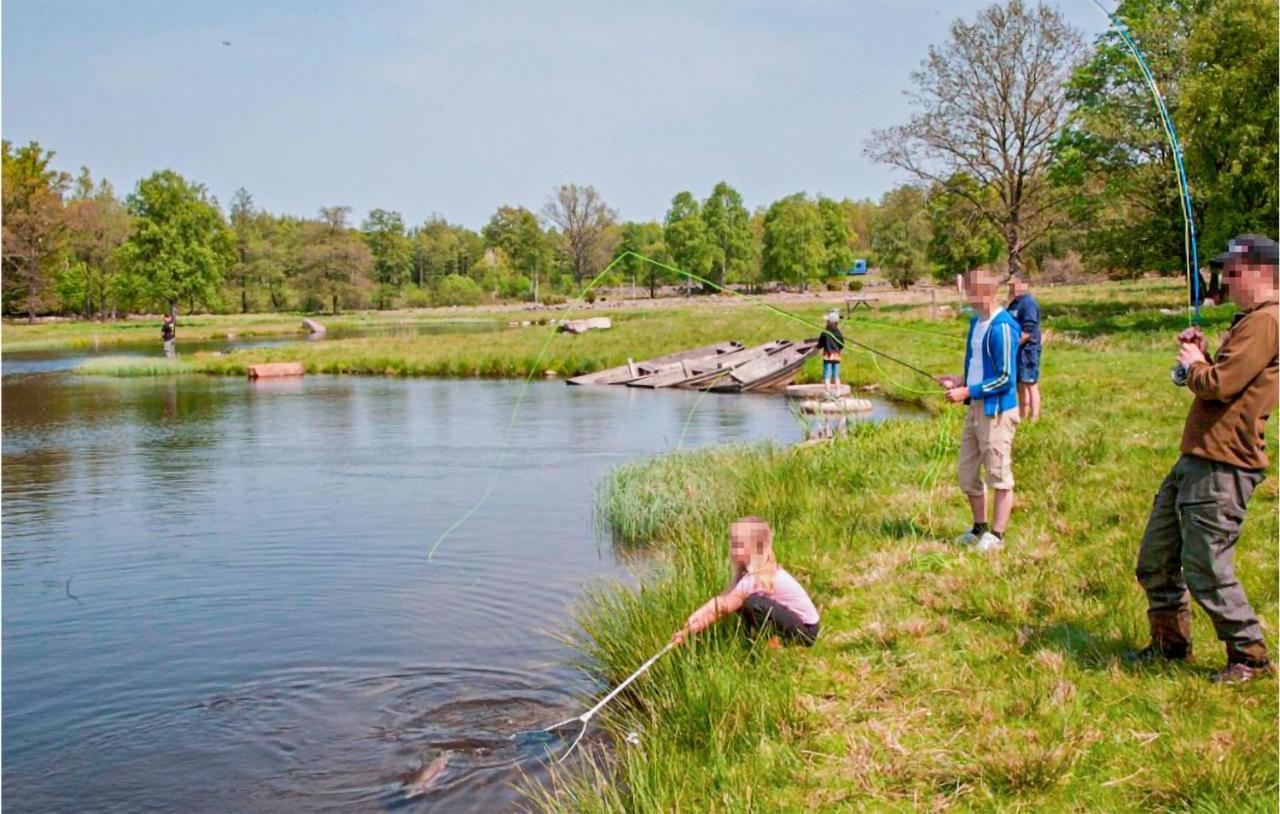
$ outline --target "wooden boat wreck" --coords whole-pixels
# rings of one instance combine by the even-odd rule
[[[701,389],[719,393],[764,392],[774,390],[782,390],[795,379],[809,357],[817,351],[817,339],[811,339],[796,343],[774,353],[748,362],[738,367]]]
[[[790,340],[776,340],[764,344],[706,358],[683,361],[677,367],[627,382],[627,386],[645,388],[665,388],[670,387],[695,388],[747,363],[782,350],[793,344]]]
[[[727,341],[670,354],[639,362],[628,360],[627,364],[570,378],[565,382],[570,385],[608,385],[625,384],[634,380],[669,371],[680,371],[682,363],[692,363],[743,350],[744,346],[740,343],[733,341]]]

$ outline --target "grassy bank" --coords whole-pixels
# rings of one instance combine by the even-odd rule
[[[3,349],[7,352],[20,352],[152,344],[159,345],[160,316],[150,316],[106,322],[72,321],[43,322],[30,325],[20,321],[5,321],[3,325]],[[302,323],[303,314],[292,313],[235,315],[183,315],[178,320],[180,342],[298,336],[302,338],[305,333]],[[414,311],[371,311],[346,314],[335,317],[323,315],[313,317],[333,332],[356,332],[428,324],[443,324],[454,320],[443,314],[430,315]],[[465,317],[472,320],[482,319],[496,322],[500,315],[478,312]]]
[[[968,525],[967,504],[953,482],[962,411],[941,406],[933,420],[860,425],[844,440],[805,449],[752,448],[660,458],[618,470],[601,495],[601,509],[619,534],[654,549],[658,563],[639,590],[605,590],[586,598],[578,613],[585,635],[578,644],[606,683],[620,679],[660,647],[693,607],[724,585],[727,521],[743,513],[762,514],[776,526],[779,559],[809,587],[824,616],[824,634],[815,648],[752,649],[728,621],[661,661],[603,719],[614,736],[638,731],[640,739],[563,776],[555,793],[535,801],[548,811],[917,811],[921,810],[1171,812],[1276,811],[1278,790],[1276,681],[1220,688],[1206,679],[1226,661],[1203,612],[1194,612],[1198,662],[1130,669],[1119,654],[1146,641],[1143,594],[1133,578],[1134,558],[1153,492],[1173,461],[1190,396],[1168,382],[1172,336],[1186,318],[1160,314],[1150,294],[1089,304],[1058,301],[1046,291],[1046,311],[1055,337],[1045,352],[1043,421],[1020,427],[1015,448],[1018,501],[1005,552],[986,557],[953,549],[947,542]],[[1274,463],[1254,497],[1235,563],[1274,650],[1277,621],[1277,493]],[[957,369],[961,345],[884,326],[866,332],[929,369]],[[857,381],[884,381],[864,360],[847,366]],[[1229,307],[1207,314],[1212,333],[1228,323]],[[887,364],[881,372],[919,386]],[[944,327],[959,337],[962,323]]]

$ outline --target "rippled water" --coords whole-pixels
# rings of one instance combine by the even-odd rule
[[[573,654],[546,633],[567,622],[569,606],[592,579],[626,577],[592,520],[592,489],[612,465],[674,447],[698,394],[532,383],[512,424],[520,382],[319,378],[261,383],[200,377],[148,380],[43,375],[5,375],[3,386],[3,784],[6,804],[25,811],[351,811],[372,810],[501,811],[515,808],[520,774],[542,778],[538,756],[518,753],[509,734],[576,714],[593,687],[567,666]],[[703,399],[688,425],[685,446],[799,437],[800,431],[782,398],[720,395]],[[402,775],[443,749],[454,753],[437,790],[410,803],[395,793]],[[432,543],[473,505],[498,475],[493,496],[427,558]]]

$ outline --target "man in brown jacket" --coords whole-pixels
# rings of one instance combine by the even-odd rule
[[[1194,598],[1210,618],[1227,651],[1227,666],[1213,680],[1229,683],[1243,682],[1272,672],[1261,629],[1233,569],[1232,558],[1251,494],[1263,478],[1267,463],[1264,436],[1266,422],[1277,404],[1280,266],[1277,261],[1277,243],[1259,235],[1242,235],[1229,242],[1229,251],[1213,259],[1223,266],[1228,295],[1240,308],[1214,359],[1208,359],[1204,336],[1197,327],[1180,333],[1179,364],[1186,368],[1186,386],[1196,395],[1183,429],[1181,456],[1156,493],[1139,552],[1136,574],[1148,597],[1151,641],[1146,649],[1128,654],[1132,660],[1185,659],[1191,655],[1190,598]]]

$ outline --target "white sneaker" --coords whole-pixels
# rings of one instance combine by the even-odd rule
[[[990,532],[985,532],[977,543],[976,550],[983,552],[997,551],[1004,547],[1004,543],[1001,538]]]
[[[979,541],[979,536],[970,529],[955,539],[954,544],[961,547],[968,547],[976,545]]]

